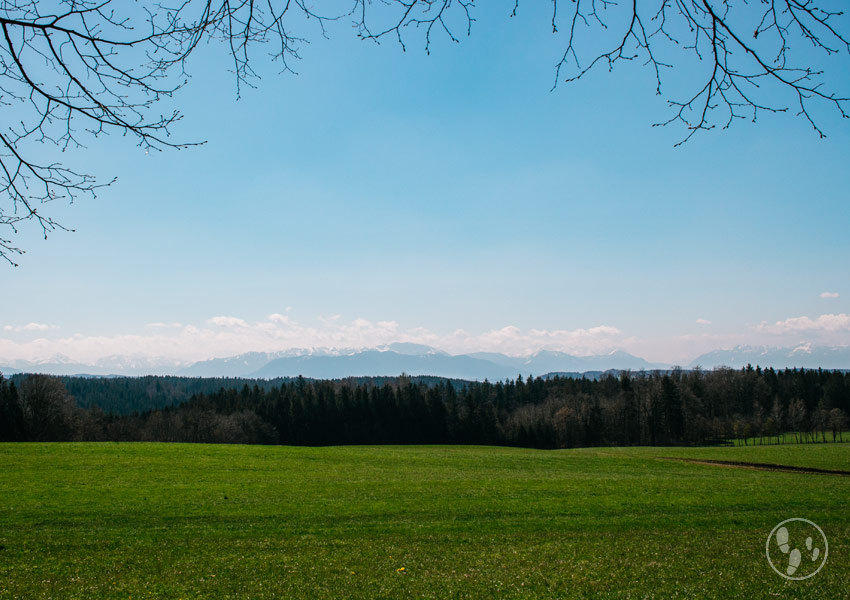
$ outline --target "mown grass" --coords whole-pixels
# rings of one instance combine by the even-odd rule
[[[731,598],[841,598],[850,596],[850,477],[747,470],[663,460],[664,456],[779,463],[824,468],[850,469],[850,445],[761,446],[742,448],[613,448],[547,451],[485,447],[355,447],[313,448],[103,443],[99,444],[4,444],[0,449],[0,598]],[[817,577],[789,583],[772,572],[764,556],[765,540],[775,524],[789,517],[805,517],[821,525],[829,539],[829,559]]]

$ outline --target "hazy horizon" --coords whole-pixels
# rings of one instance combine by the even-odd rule
[[[816,319],[794,318],[775,323],[758,323],[741,334],[706,334],[665,339],[640,339],[609,325],[573,330],[524,330],[511,326],[476,334],[461,329],[442,334],[420,327],[404,329],[395,321],[371,322],[361,318],[346,323],[337,315],[327,318],[319,317],[310,324],[303,324],[290,315],[291,310],[284,314],[273,314],[260,321],[251,322],[235,317],[220,316],[211,318],[198,325],[160,322],[147,324],[141,332],[116,335],[86,336],[80,333],[68,334],[62,327],[35,322],[3,326],[4,337],[0,341],[0,364],[17,361],[44,362],[58,357],[83,364],[93,364],[102,359],[121,356],[184,364],[254,352],[267,353],[319,350],[335,352],[382,348],[395,344],[417,344],[452,355],[492,352],[514,357],[529,356],[541,351],[556,351],[579,357],[598,356],[623,351],[653,363],[685,366],[704,353],[743,347],[795,348],[848,346],[843,342],[850,318],[850,314],[823,315]],[[678,349],[679,353],[669,353],[670,348]]]

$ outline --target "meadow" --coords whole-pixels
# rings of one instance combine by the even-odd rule
[[[769,463],[838,470],[850,470],[850,444],[826,444],[701,448],[596,448],[552,451],[472,446],[296,447],[135,443],[50,443],[42,444],[0,444],[0,599],[67,598],[365,598],[850,598],[850,477],[734,468],[672,460],[680,458]],[[819,524],[829,539],[829,559],[819,574],[805,581],[787,581],[772,571],[765,557],[765,540],[775,525],[789,517],[804,517]]]

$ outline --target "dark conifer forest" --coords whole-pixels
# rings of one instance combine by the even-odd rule
[[[0,380],[0,441],[148,441],[306,445],[371,444],[493,444],[547,449],[607,445],[686,445],[728,443],[736,439],[756,443],[775,443],[779,441],[840,441],[850,413],[850,373],[837,371],[760,369],[749,366],[741,370],[625,372],[594,378],[532,378],[501,382],[469,382],[429,377],[352,378],[343,380],[308,380],[303,378],[271,380],[208,379],[169,377],[114,378],[87,378],[20,375]]]

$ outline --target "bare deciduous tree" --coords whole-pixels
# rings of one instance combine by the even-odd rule
[[[377,42],[390,38],[405,47],[407,37],[419,30],[426,52],[438,34],[454,42],[471,31],[473,0],[343,0],[312,5],[303,0],[150,0],[132,3],[115,0],[0,0],[0,105],[6,116],[0,136],[0,256],[10,263],[22,250],[12,241],[20,223],[34,220],[45,234],[63,226],[41,210],[44,202],[94,194],[101,185],[92,175],[59,162],[41,159],[40,143],[67,150],[110,132],[126,135],[146,149],[182,148],[193,144],[171,140],[168,129],[181,118],[178,111],[157,114],[155,107],[185,84],[186,59],[205,41],[214,40],[227,44],[238,90],[253,80],[252,57],[260,47],[287,71],[308,35],[326,35],[329,22],[348,20],[360,38]],[[848,27],[841,0],[552,0],[551,31],[565,30],[565,51],[555,67],[555,81],[574,82],[601,65],[612,69],[619,61],[643,61],[653,72],[657,93],[666,97],[673,112],[661,125],[677,123],[685,127],[684,142],[698,131],[729,125],[739,118],[756,118],[762,111],[781,112],[793,107],[822,136],[812,108],[818,103],[829,105],[846,117],[848,98],[829,86],[836,83],[825,70],[831,56],[850,55]],[[680,95],[668,95],[662,84],[667,69],[697,70],[701,83]]]
[[[66,389],[61,380],[55,377],[34,374],[26,377],[21,384],[19,400],[28,439],[32,441],[66,440],[75,429],[76,422],[80,416],[80,411]]]

